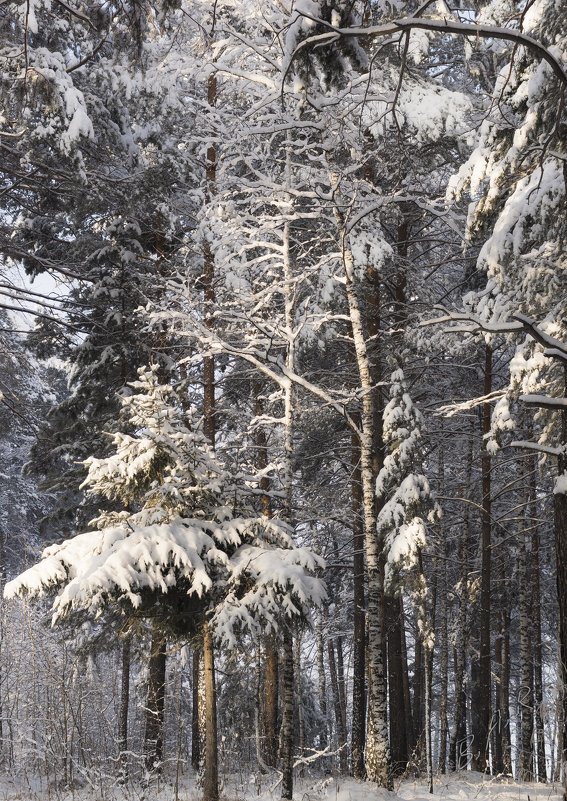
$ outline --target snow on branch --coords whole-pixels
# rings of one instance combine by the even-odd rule
[[[524,47],[538,55],[547,62],[564,87],[567,86],[567,72],[557,57],[540,41],[515,29],[484,24],[465,23],[446,18],[442,20],[419,17],[408,17],[395,20],[384,24],[365,27],[356,26],[347,28],[338,28],[319,18],[311,16],[298,10],[298,14],[327,29],[327,33],[318,34],[307,38],[300,42],[292,53],[283,77],[284,83],[297,54],[306,48],[330,44],[344,37],[360,37],[370,39],[392,36],[397,33],[402,33],[417,29],[433,32],[480,38],[505,40]]]

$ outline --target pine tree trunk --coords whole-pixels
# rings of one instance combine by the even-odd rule
[[[205,688],[206,726],[205,749],[205,762],[203,786],[203,801],[218,801],[219,796],[218,775],[217,713],[216,698],[216,688],[213,639],[209,624],[206,620],[203,625],[203,668]]]
[[[390,744],[392,768],[392,775],[397,776],[401,775],[406,771],[408,760],[408,748],[403,679],[404,668],[402,654],[402,627],[400,603],[399,597],[387,597],[385,603],[385,610],[387,626],[387,649],[389,709],[396,712],[389,715]]]
[[[282,776],[282,787],[281,798],[291,801],[293,794],[293,713],[294,678],[293,639],[292,633],[288,626],[284,626],[283,633],[283,659],[282,704],[282,721],[280,733],[280,760]]]
[[[365,679],[366,659],[366,635],[364,570],[364,531],[362,515],[362,495],[360,471],[360,451],[357,437],[352,434],[352,464],[353,468],[352,481],[353,544],[354,553],[353,560],[353,600],[354,604],[353,659],[352,716],[351,755],[353,776],[359,780],[365,777],[364,759],[366,714],[366,683]]]
[[[278,741],[279,734],[278,729],[278,713],[279,657],[276,636],[272,635],[265,639],[264,658],[265,662],[263,708],[263,736],[264,742],[263,757],[267,766],[276,767],[277,763]]]
[[[323,627],[322,619],[320,617],[316,630],[317,652],[318,678],[319,702],[320,709],[323,722],[319,738],[319,746],[322,751],[327,747],[329,742],[328,731],[327,691],[326,682],[326,678],[324,660],[324,650]]]
[[[339,769],[341,774],[345,775],[347,771],[346,738],[346,721],[343,716],[343,709],[340,696],[339,683],[335,658],[335,645],[333,640],[329,638],[327,645],[328,649],[328,658],[335,717],[336,739],[336,745],[339,750]]]
[[[526,542],[528,535],[526,530],[528,521],[524,520],[523,530],[519,532],[518,557],[519,632],[520,646],[520,678],[518,694],[518,701],[520,709],[521,744],[518,762],[519,776],[521,781],[533,781],[533,706],[532,687],[533,683],[531,641],[533,635],[531,616],[531,589],[528,568]],[[520,477],[525,477],[524,460],[522,462]]]
[[[202,713],[202,708],[200,688],[202,672],[202,649],[196,646],[193,651],[192,660],[192,719],[191,764],[194,771],[199,772],[201,768],[202,761],[204,756],[203,750],[204,746],[204,731],[202,731],[204,720],[204,716]]]
[[[405,615],[404,608],[403,597],[400,593],[399,602],[400,635],[401,647],[402,679],[404,706],[404,711],[406,734],[406,738],[408,746],[408,761],[410,756],[410,744],[415,742],[410,689],[406,639],[405,624]]]
[[[447,586],[446,565],[448,560],[444,559],[443,586],[440,593],[440,606],[439,610],[440,624],[439,669],[439,680],[440,684],[439,697],[439,742],[438,769],[441,774],[445,774],[447,767],[447,748],[449,732],[447,711],[448,707],[448,674],[449,652],[447,616],[447,599],[446,594]]]
[[[119,749],[120,777],[119,781],[122,785],[128,781],[128,722],[129,712],[130,678],[131,644],[130,637],[123,640],[121,652],[121,690],[119,716],[118,745]]]
[[[561,769],[564,799],[567,801],[567,657],[567,493],[555,492],[554,497],[554,527],[557,591],[559,614],[560,667],[560,678],[562,703],[561,718]],[[561,441],[564,447],[567,446],[567,409],[561,412]],[[560,476],[567,473],[567,457],[564,452],[558,457],[558,472]],[[567,389],[567,365],[564,372],[565,386]]]
[[[481,461],[482,485],[481,538],[480,616],[479,671],[478,679],[479,685],[478,739],[474,764],[475,769],[485,773],[489,770],[489,739],[491,712],[491,557],[492,553],[491,542],[492,525],[491,472],[491,457],[484,446],[485,438],[490,432],[491,416],[490,403],[484,403],[482,409],[482,425],[483,447]],[[492,350],[488,343],[485,347],[485,359],[483,395],[488,396],[492,391]]]
[[[163,737],[166,669],[166,641],[159,629],[154,625],[150,650],[148,683],[145,718],[144,755],[147,774],[160,773],[163,760]]]
[[[531,540],[531,559],[530,570],[532,591],[531,602],[531,617],[533,629],[533,668],[535,719],[535,733],[537,764],[537,782],[547,783],[547,771],[543,712],[544,706],[543,671],[543,649],[542,642],[540,565],[539,552],[540,544],[538,520],[537,487],[537,460],[533,455],[530,460],[530,514],[532,535]]]
[[[454,717],[449,749],[449,769],[456,772],[466,768],[468,763],[467,728],[466,659],[468,646],[469,570],[469,546],[471,521],[469,504],[466,504],[462,528],[458,546],[458,562],[460,566],[459,574],[458,611],[454,652],[455,676]],[[470,498],[471,488],[474,437],[471,430],[467,455],[466,478],[462,493],[464,498]]]

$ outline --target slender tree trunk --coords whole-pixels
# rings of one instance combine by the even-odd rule
[[[447,616],[447,598],[446,594],[447,588],[447,561],[445,557],[443,569],[443,586],[440,593],[440,607],[439,611],[440,625],[439,670],[440,689],[439,694],[439,744],[438,769],[441,774],[445,774],[447,766],[447,749],[449,732],[447,711],[448,707],[448,676],[449,650]]]
[[[279,658],[276,635],[270,635],[265,640],[264,655],[265,665],[263,703],[263,734],[264,742],[263,755],[265,763],[271,767],[276,767],[277,763],[278,741],[279,734],[278,729],[278,712]]]
[[[293,793],[293,712],[294,678],[293,642],[292,631],[285,625],[283,632],[283,670],[282,693],[282,720],[280,738],[280,757],[282,777],[282,787],[281,798],[291,801]]]
[[[278,681],[279,659],[277,636],[271,635],[264,638],[264,653],[265,665],[262,702],[260,707],[262,716],[261,726],[262,738],[262,759],[267,766],[275,768],[277,764],[278,744]],[[269,519],[272,515],[272,505],[269,493],[270,487],[270,481],[265,472],[268,466],[268,442],[265,429],[261,426],[257,426],[255,432],[256,458],[258,471],[262,474],[260,481],[261,497],[261,508],[263,516]],[[255,414],[258,418],[265,412],[261,398],[261,384],[257,381],[254,386],[255,404]]]
[[[362,494],[360,470],[360,450],[357,436],[352,434],[352,481],[353,547],[354,551],[353,562],[354,625],[353,640],[353,677],[352,700],[352,732],[351,739],[352,771],[354,778],[361,779],[365,777],[364,759],[366,714],[366,683],[365,679],[366,659],[366,634],[364,570],[364,531],[362,515]]]
[[[481,540],[480,613],[478,689],[479,708],[478,713],[478,741],[474,750],[473,767],[481,772],[487,772],[489,768],[489,751],[491,708],[491,552],[492,515],[491,502],[491,457],[484,446],[485,438],[490,432],[491,413],[490,404],[485,402],[482,407],[482,427],[483,447],[481,461],[482,485]],[[488,343],[485,347],[484,381],[483,394],[487,397],[492,391],[492,350]]]
[[[120,778],[120,783],[123,784],[127,782],[128,778],[128,724],[129,712],[130,678],[131,642],[130,637],[126,637],[122,642],[121,657],[121,689],[119,719],[118,744],[119,748]]]
[[[531,640],[533,636],[531,614],[531,594],[530,577],[528,571],[527,548],[528,507],[526,507],[523,529],[519,532],[518,557],[519,634],[520,644],[520,684],[518,694],[520,713],[521,733],[520,742],[521,746],[518,761],[519,775],[520,781],[533,781],[533,727],[534,717],[532,689],[533,683]],[[520,469],[520,478],[525,478],[525,460],[523,458]]]
[[[367,611],[368,617],[368,699],[370,723],[369,730],[372,735],[372,742],[368,737],[366,747],[366,772],[369,779],[384,787],[391,788],[390,757],[388,737],[387,698],[383,653],[384,635],[384,580],[383,543],[377,534],[374,483],[374,421],[375,403],[371,393],[373,384],[357,292],[353,257],[348,245],[348,237],[341,213],[337,209],[336,213],[340,228],[340,237],[346,281],[345,285],[360,385],[363,392],[359,437],[360,453],[360,462],[368,580]]]
[[[282,718],[280,737],[280,759],[282,775],[282,798],[290,800],[293,794],[293,711],[294,685],[293,634],[290,625],[284,625],[283,636]],[[290,374],[295,372],[296,350],[296,334],[294,324],[295,296],[295,280],[291,254],[291,223],[288,217],[283,224],[282,249],[283,262],[284,296],[284,319],[287,343],[286,366]],[[295,392],[293,384],[290,380],[284,387],[284,506],[282,512],[283,519],[291,526],[293,518],[293,463],[294,445],[293,441]],[[288,141],[286,156],[286,186],[291,187],[291,158],[290,147]]]
[[[560,678],[562,703],[561,726],[561,768],[564,799],[567,801],[567,653],[567,494],[563,492],[554,492],[554,533],[555,537],[557,593],[559,612],[560,668]],[[561,441],[564,448],[558,459],[558,476],[567,476],[567,456],[564,449],[567,444],[567,410],[562,410],[561,415]],[[564,369],[564,383],[567,390],[567,365]]]
[[[409,750],[410,744],[415,742],[410,689],[408,663],[406,639],[405,624],[405,615],[404,608],[403,597],[400,593],[399,602],[400,630],[402,673],[402,681],[404,705],[403,704],[404,711],[406,734],[408,749],[408,760],[410,755]]]
[[[149,775],[153,773],[160,773],[163,760],[163,737],[166,669],[166,642],[162,634],[156,626],[154,626],[150,648],[149,671],[145,718],[144,754],[146,770]]]
[[[329,742],[328,733],[327,689],[326,684],[326,677],[324,661],[324,649],[323,626],[322,618],[320,618],[316,630],[317,652],[319,702],[321,714],[323,721],[319,738],[319,745],[322,751],[327,747]]]
[[[540,563],[539,553],[540,545],[538,517],[537,490],[537,458],[533,455],[530,459],[530,514],[532,534],[531,539],[531,553],[530,568],[532,592],[531,601],[531,617],[533,629],[533,665],[536,749],[537,763],[537,782],[547,782],[547,773],[544,725],[543,652],[542,639]]]
[[[466,503],[462,528],[458,546],[459,579],[458,586],[458,611],[454,652],[455,674],[454,719],[449,748],[449,768],[453,771],[465,770],[468,763],[467,740],[466,656],[468,647],[469,569],[469,545],[471,521],[469,504]],[[470,498],[471,494],[473,451],[473,434],[471,430],[467,458],[466,477],[463,489],[463,498]]]
[[[335,656],[335,645],[333,640],[329,638],[327,643],[329,667],[335,717],[336,741],[337,748],[340,749],[339,758],[339,770],[342,775],[346,774],[347,770],[346,746],[346,722],[343,716],[343,710],[340,697],[339,684]]]
[[[205,750],[205,764],[203,786],[203,801],[218,801],[219,796],[218,777],[217,711],[216,700],[216,688],[213,639],[209,624],[205,622],[203,626],[203,669],[205,686],[206,727]]]
[[[509,644],[509,630],[510,614],[508,608],[508,593],[504,590],[501,600],[501,608],[498,615],[498,629],[495,641],[495,668],[496,682],[495,705],[495,746],[493,758],[494,774],[511,775],[511,748],[510,725],[509,694],[510,669]],[[505,581],[504,575],[501,581]]]
[[[204,689],[200,693],[202,681],[202,650],[200,646],[194,648],[192,656],[192,723],[191,762],[193,770],[196,772],[200,771],[204,754],[204,728],[205,718],[203,713],[204,703]]]
[[[389,718],[390,744],[392,768],[392,775],[397,776],[402,775],[407,768],[408,758],[407,728],[406,723],[404,689],[404,667],[402,655],[402,626],[400,600],[398,596],[391,597],[387,596],[385,606],[387,630],[388,688],[390,713]]]

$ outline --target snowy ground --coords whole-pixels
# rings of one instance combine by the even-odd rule
[[[561,788],[556,785],[521,783],[498,779],[491,779],[475,773],[468,772],[449,777],[436,778],[434,796],[429,795],[425,781],[406,780],[397,785],[394,793],[376,789],[369,784],[361,783],[349,778],[303,779],[297,781],[294,796],[298,801],[407,801],[496,801],[561,801]],[[118,788],[85,786],[67,790],[50,783],[24,778],[17,780],[5,776],[0,778],[0,801],[199,801],[202,792],[192,781],[181,779],[177,791],[172,781],[163,781],[153,784],[147,791],[140,787]],[[223,786],[222,798],[226,801],[279,801],[279,787],[273,789],[266,777],[252,777],[247,781],[236,777]]]

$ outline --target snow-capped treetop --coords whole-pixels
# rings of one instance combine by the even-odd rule
[[[138,380],[128,384],[135,392],[122,398],[122,418],[128,433],[118,432],[113,436],[114,451],[108,457],[100,459],[92,457],[83,462],[88,469],[88,475],[82,486],[89,494],[102,496],[112,501],[118,501],[135,516],[137,524],[161,523],[178,516],[214,519],[225,519],[229,513],[225,508],[225,500],[221,497],[228,479],[226,471],[215,457],[192,407],[185,410],[171,385],[160,383],[158,366],[138,370]],[[104,514],[101,519],[103,525],[108,525],[108,515]]]

